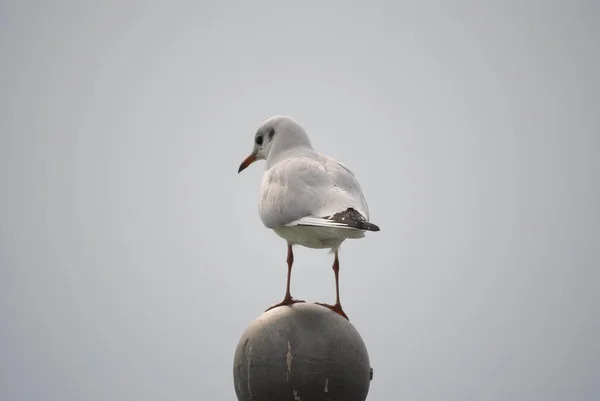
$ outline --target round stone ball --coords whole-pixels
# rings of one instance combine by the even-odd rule
[[[308,303],[299,303],[289,306],[281,306],[266,312],[252,322],[243,334],[236,348],[233,367],[235,391],[239,401],[365,401],[372,377],[372,372],[366,347],[359,333],[350,322],[338,314],[322,306]]]

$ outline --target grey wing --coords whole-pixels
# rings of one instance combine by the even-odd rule
[[[259,215],[264,225],[269,228],[277,228],[295,221],[309,215],[323,207],[327,203],[328,192],[332,185],[331,180],[323,164],[317,162],[310,158],[302,158],[287,159],[275,165],[265,173],[261,187],[259,205]]]
[[[379,230],[375,225],[368,224],[369,216],[369,210],[360,185],[350,169],[333,159],[320,155],[317,157],[292,159],[279,163],[266,173],[261,189],[260,210],[260,215],[263,222],[269,228],[279,227],[283,225],[305,225],[359,229]]]
[[[368,222],[369,218],[369,209],[361,187],[357,179],[351,170],[346,166],[332,158],[322,156],[323,160],[323,165],[328,175],[332,185],[327,194],[327,200],[323,206],[315,211],[314,215],[320,217],[331,216],[337,213],[345,211],[350,208],[354,209],[364,217]]]

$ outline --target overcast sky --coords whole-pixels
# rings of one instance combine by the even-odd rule
[[[374,221],[382,230],[341,246],[341,302],[366,343],[375,373],[369,401],[410,400],[594,400],[600,392],[600,206],[600,7],[596,1],[392,2],[279,2],[4,1],[0,2],[0,399],[4,401],[235,400],[232,371],[234,349],[248,324],[284,295],[286,243],[262,225],[256,208],[264,163],[256,163],[238,176],[236,167],[250,153],[257,126],[270,115],[288,114],[304,125],[316,149],[349,164],[361,182]],[[292,294],[308,301],[334,302],[332,258],[325,250],[297,249]]]

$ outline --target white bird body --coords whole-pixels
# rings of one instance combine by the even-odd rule
[[[295,149],[265,171],[260,191],[259,214],[263,224],[291,243],[311,248],[338,248],[346,238],[364,238],[364,231],[327,218],[350,208],[354,209],[368,220],[369,216],[368,208],[359,184],[352,172],[345,166],[333,159],[309,149]]]

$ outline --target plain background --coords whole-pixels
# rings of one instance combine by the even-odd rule
[[[341,251],[341,294],[344,308],[366,342],[375,374],[368,400],[594,400],[600,393],[600,211],[600,7],[596,1],[394,2],[173,2],[1,1],[0,8],[0,398],[4,401],[235,400],[232,377],[233,352],[246,325],[284,295],[286,243],[261,225],[257,212],[258,192],[264,164],[256,164],[237,176],[237,167],[250,151],[257,126],[270,115],[289,114],[306,128],[316,149],[349,164],[362,183],[374,221],[383,230],[344,244]],[[334,301],[332,258],[326,251],[298,249],[292,285],[293,296],[311,301]]]

